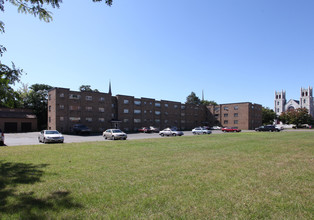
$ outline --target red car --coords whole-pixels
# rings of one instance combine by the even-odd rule
[[[240,129],[233,127],[226,127],[221,130],[224,132],[241,132],[241,129]]]
[[[143,127],[137,130],[140,132],[147,133],[151,132],[151,129],[147,127]]]

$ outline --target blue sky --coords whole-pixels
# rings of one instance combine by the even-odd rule
[[[119,94],[175,101],[185,102],[188,95],[193,91],[201,98],[203,89],[205,98],[219,103],[250,102],[273,108],[275,90],[286,90],[288,99],[299,99],[301,87],[314,86],[313,74],[314,70],[314,0],[308,0],[170,0],[114,0],[111,8],[102,3],[94,3],[90,0],[64,1],[59,9],[50,9],[54,19],[51,23],[46,23],[30,15],[16,13],[18,9],[5,1],[5,11],[0,18],[5,24],[5,33],[0,36],[1,42],[8,50],[0,60],[7,64],[12,61],[26,72],[21,79],[23,83],[33,84],[39,83],[76,90],[82,85],[88,85],[102,92],[108,92],[108,84],[111,79],[113,95]]]

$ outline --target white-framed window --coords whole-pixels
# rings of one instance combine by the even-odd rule
[[[64,97],[64,93],[60,93],[59,97],[62,98]]]
[[[100,101],[102,102],[106,100],[105,99],[104,97],[100,97],[99,100]]]
[[[181,116],[185,116],[185,112],[184,114],[182,111]]]
[[[80,99],[81,96],[77,94],[70,94],[69,97],[69,99],[76,99],[76,100]]]
[[[234,113],[234,117],[238,117],[238,113]]]
[[[59,105],[59,109],[63,109],[62,110],[65,108],[64,105]]]
[[[156,124],[157,123],[160,123],[160,119],[155,119]]]
[[[168,112],[163,113],[167,116],[168,116]]]
[[[165,102],[164,107],[168,107],[168,104],[166,103]]]
[[[69,110],[74,110],[72,111],[79,110],[82,108],[79,106],[69,106]]]
[[[155,102],[155,107],[160,107],[162,105],[158,102]]]
[[[181,123],[184,124],[185,122],[185,120],[181,120]]]
[[[92,96],[87,96],[85,97],[87,101],[92,101]]]
[[[60,119],[60,121],[64,121],[64,117],[61,116]]]
[[[86,106],[86,111],[92,111],[92,107],[90,106]]]
[[[51,94],[49,94],[48,99],[51,100]]]
[[[226,113],[225,112],[224,117],[228,117],[228,113]]]
[[[129,104],[129,100],[125,99],[124,100],[124,104]]]
[[[234,106],[234,110],[238,110],[238,106]]]
[[[224,124],[228,124],[228,120],[224,120]]]
[[[50,113],[51,111],[51,106],[48,107],[49,111]]]
[[[238,124],[238,120],[234,120],[234,124]]]
[[[86,117],[86,121],[88,122],[92,122],[92,118],[90,117]]]
[[[138,119],[134,118],[134,123],[141,123],[141,119]]]
[[[155,111],[155,115],[160,115],[160,111]]]
[[[126,114],[129,113],[129,109],[124,109],[124,111],[122,111]]]
[[[225,106],[224,109],[224,110],[228,110],[229,108]]]
[[[103,118],[99,118],[99,122],[104,122],[106,120]]]
[[[105,112],[105,109],[103,107],[99,107],[99,112]]]
[[[185,109],[185,105],[181,105],[181,109]]]
[[[134,110],[134,114],[140,114],[141,112],[141,110],[135,109]]]
[[[175,109],[179,107],[178,106],[176,103],[174,106]]]
[[[129,121],[129,119],[124,119],[123,121],[124,123],[128,123]]]
[[[73,122],[78,122],[82,119],[79,117],[69,117],[69,120]]]
[[[168,123],[168,120],[164,120],[164,123]]]
[[[137,100],[136,101],[135,99],[134,104],[138,106],[141,105],[141,101]]]

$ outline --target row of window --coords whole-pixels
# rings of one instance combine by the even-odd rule
[[[230,122],[228,120],[224,120],[224,124],[228,124]],[[238,124],[238,120],[234,120],[234,124]]]
[[[140,123],[143,121],[140,119],[135,118],[134,120],[133,118],[134,123]],[[124,119],[123,121],[124,123],[128,123],[130,122],[129,119]],[[155,119],[155,121],[154,119],[155,123],[160,123],[160,119]],[[144,122],[150,122],[148,121],[152,122],[152,120],[146,121],[148,120],[144,119]],[[168,120],[164,120],[164,123],[168,123],[170,121]],[[180,122],[184,124],[185,122],[185,120],[180,120],[182,121]],[[179,123],[176,121],[178,120],[174,121],[175,124]]]
[[[134,104],[138,106],[139,106],[143,103],[140,100],[134,100]],[[125,104],[129,104],[131,102],[127,99],[124,99],[123,103]],[[161,107],[161,103],[159,102],[155,102],[155,107]],[[152,102],[148,102],[144,101],[143,104],[145,105],[147,104],[151,105],[153,104]],[[164,107],[168,107],[170,106],[166,103],[165,102]],[[181,105],[181,109],[185,109],[185,106],[183,105]],[[178,108],[178,105],[176,104],[175,103],[174,108]]]

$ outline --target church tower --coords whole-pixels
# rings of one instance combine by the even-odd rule
[[[279,92],[275,91],[275,103],[274,107],[275,106],[274,110],[276,114],[276,115],[280,115],[281,113],[285,111],[286,97],[286,92],[284,91]]]
[[[300,99],[300,108],[304,108],[308,109],[309,114],[314,115],[313,102],[313,91],[312,87],[307,87],[309,88],[301,88]]]

